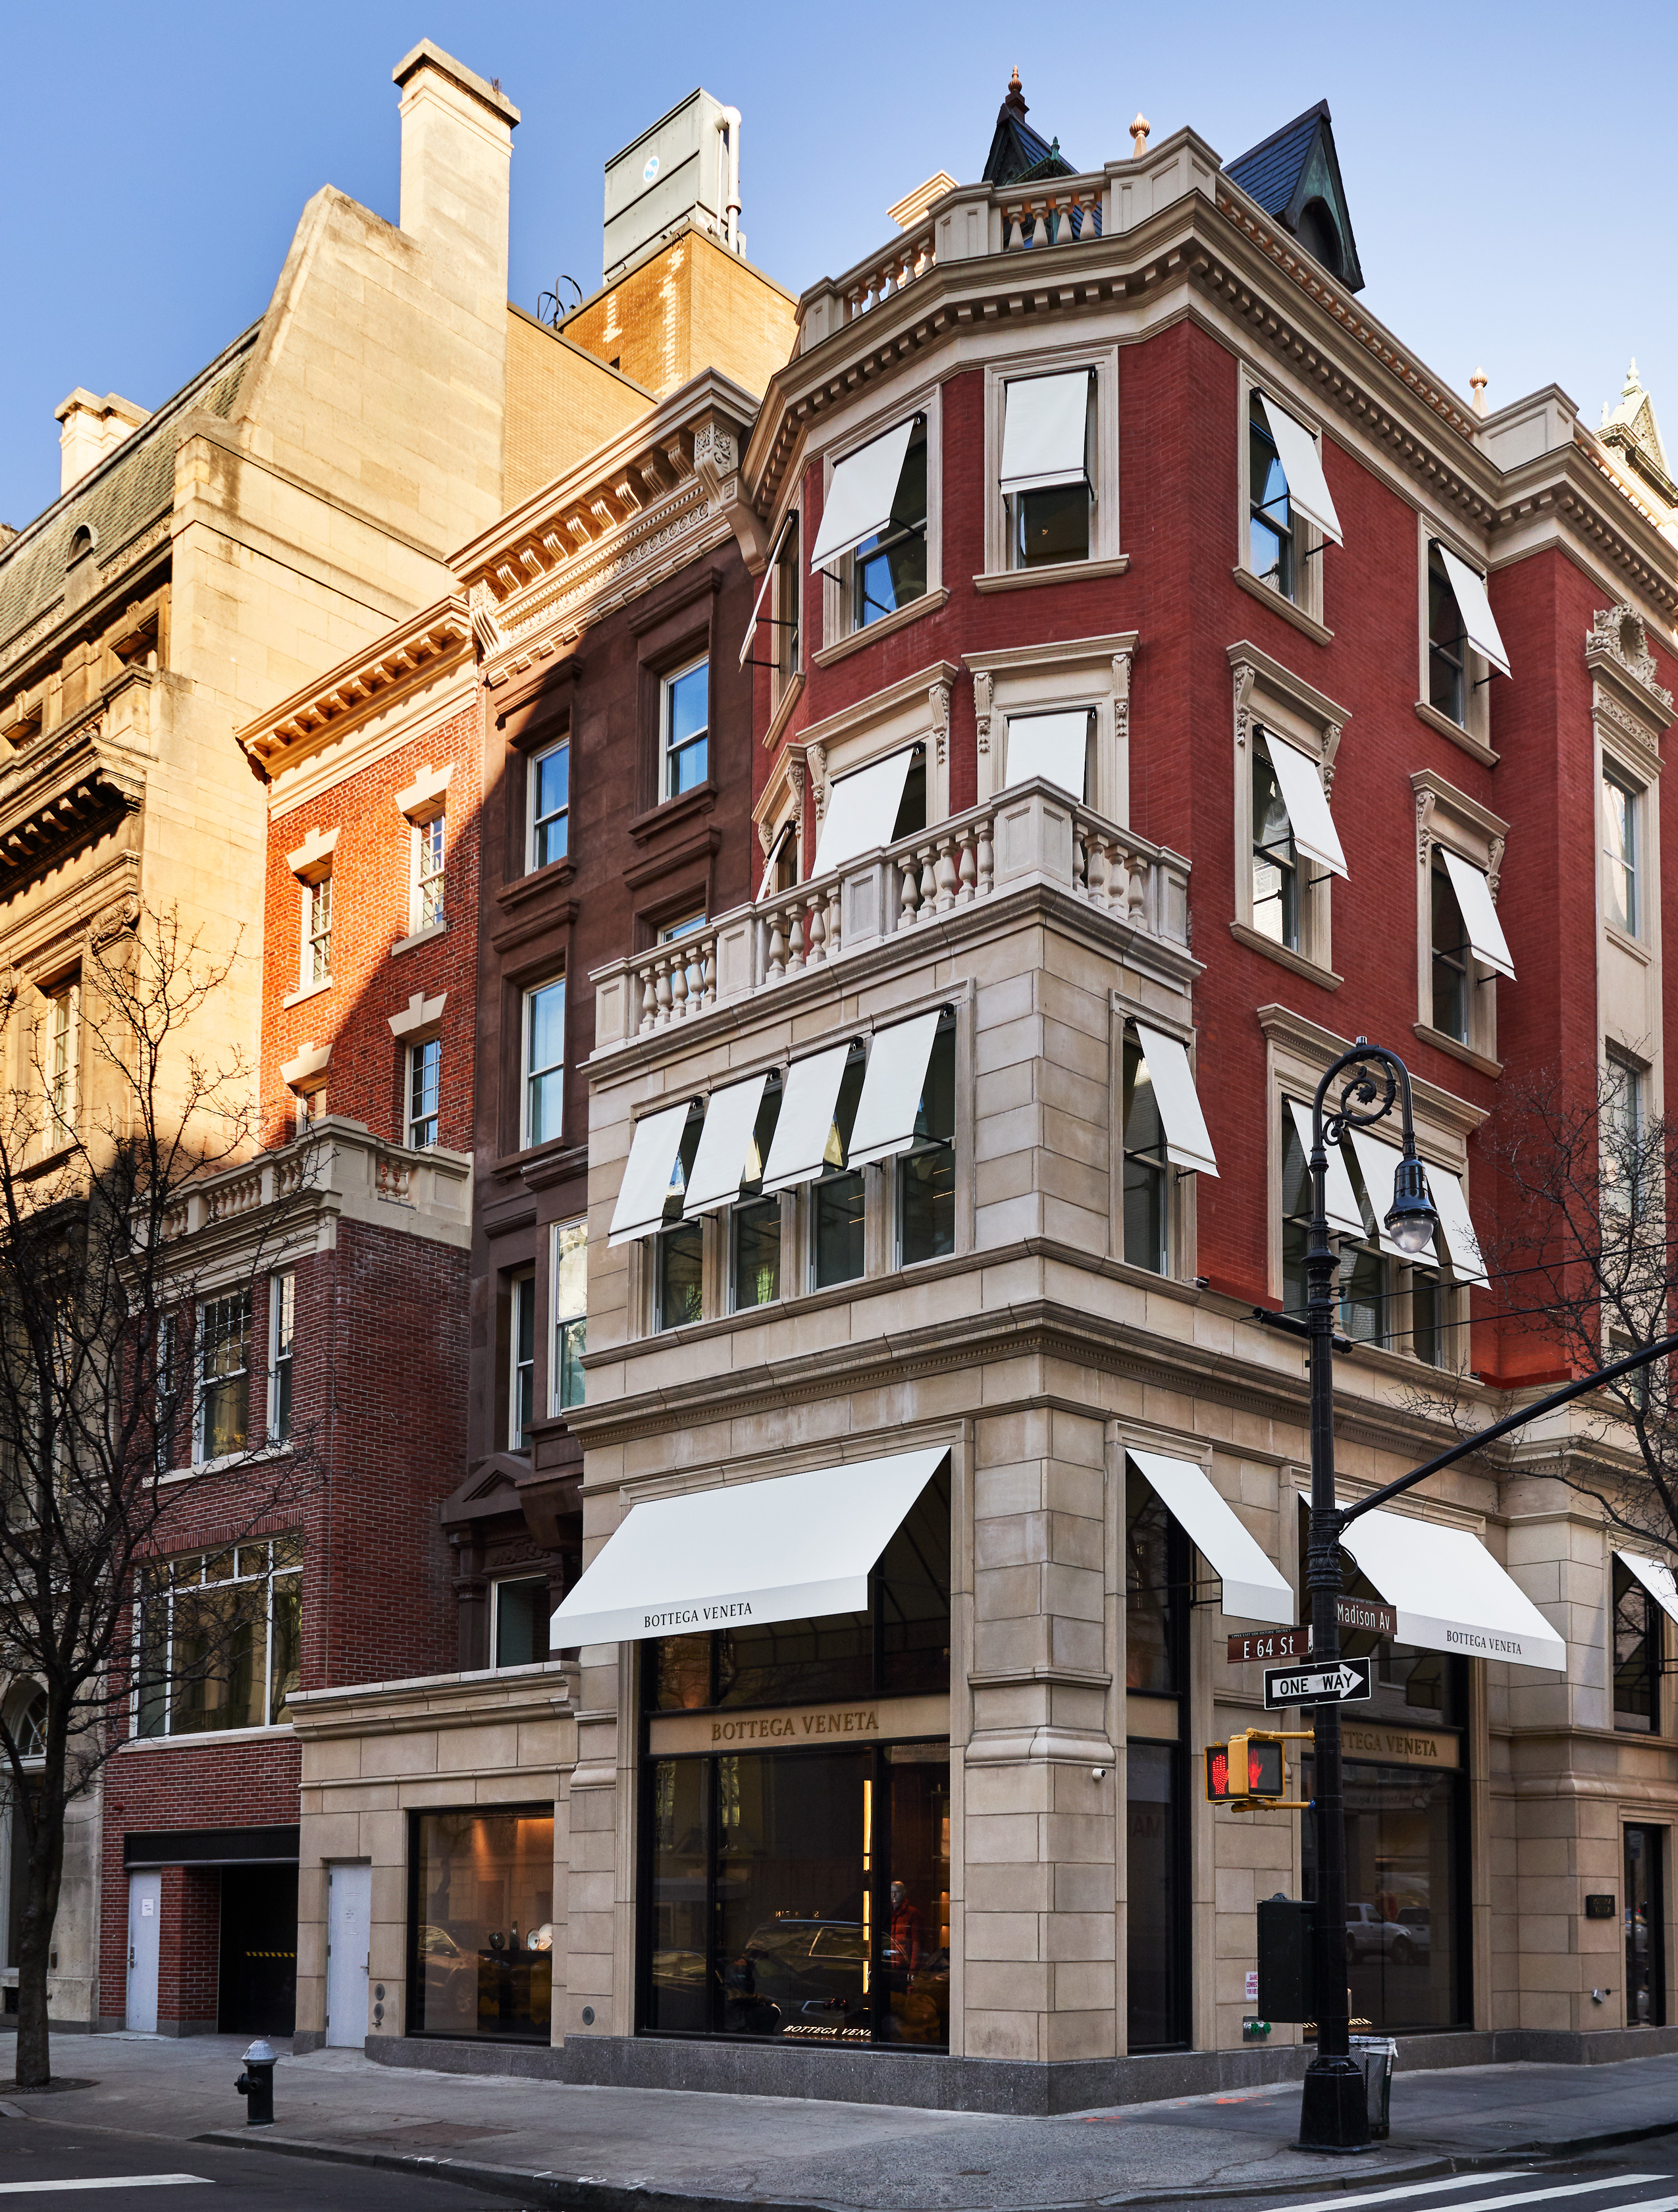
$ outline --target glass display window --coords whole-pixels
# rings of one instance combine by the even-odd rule
[[[553,1818],[550,1807],[529,1807],[417,1813],[410,1814],[408,2032],[410,2035],[548,2044],[551,2035],[551,1953],[553,1939]]]

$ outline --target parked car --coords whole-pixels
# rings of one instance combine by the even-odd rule
[[[1414,1958],[1418,1948],[1412,1929],[1399,1922],[1387,1921],[1373,1905],[1353,1902],[1347,1906],[1347,1946],[1348,1964],[1372,1956],[1388,1956],[1401,1965]]]

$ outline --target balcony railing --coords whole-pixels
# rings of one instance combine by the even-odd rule
[[[465,1155],[439,1150],[414,1151],[376,1137],[362,1124],[344,1116],[330,1116],[288,1145],[213,1176],[185,1190],[161,1224],[162,1236],[168,1242],[214,1231],[238,1233],[240,1224],[272,1212],[286,1218],[316,1206],[327,1212],[377,1219],[382,1206],[398,1206],[435,1223],[429,1234],[455,1232],[453,1242],[463,1240],[470,1230],[471,1163]]]
[[[731,912],[684,937],[596,969],[596,1050],[611,1048],[827,966],[1035,883],[1056,887],[1111,924],[1187,949],[1189,862],[1073,801],[1056,786],[1036,780],[834,871]]]

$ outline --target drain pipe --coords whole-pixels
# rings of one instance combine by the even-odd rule
[[[737,254],[740,252],[739,229],[740,199],[739,183],[739,138],[742,123],[740,110],[733,106],[721,109],[717,126],[725,137],[728,162],[727,197],[725,208],[727,240],[730,249]]]

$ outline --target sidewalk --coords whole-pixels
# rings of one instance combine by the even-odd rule
[[[613,2212],[739,2204],[763,2212],[835,2207],[845,2212],[1033,2212],[1206,2195],[1310,2193],[1426,2178],[1462,2163],[1582,2151],[1678,2128],[1678,2056],[1589,2067],[1520,2065],[1401,2075],[1395,2080],[1392,2141],[1353,2160],[1295,2150],[1298,2085],[1050,2118],[1009,2118],[897,2108],[570,2085],[384,2068],[349,2050],[282,2058],[276,2075],[277,2128],[249,2132],[234,2087],[246,2039],[221,2037],[169,2040],[105,2035],[58,2039],[54,2063],[66,2076],[94,2076],[92,2087],[17,2099],[9,2110],[49,2124],[114,2128],[178,2142],[210,2135],[266,2156],[284,2152],[447,2172],[527,2203]]]

